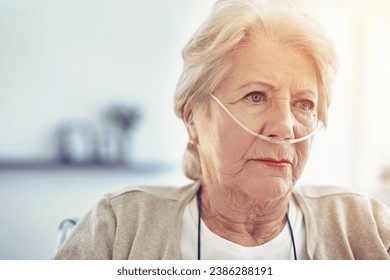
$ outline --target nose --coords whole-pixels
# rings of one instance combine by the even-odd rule
[[[270,137],[277,138],[282,140],[293,139],[295,138],[294,131],[294,117],[291,111],[289,100],[285,99],[278,99],[277,102],[273,102],[272,105],[268,108],[263,120],[264,120],[263,126],[261,130],[261,134]]]

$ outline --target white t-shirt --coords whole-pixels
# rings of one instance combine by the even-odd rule
[[[227,240],[217,235],[208,229],[205,223],[201,220],[201,259],[218,260],[238,260],[242,259],[253,260],[278,260],[294,259],[292,240],[289,228],[287,223],[279,234],[272,240],[259,246],[246,247]],[[198,227],[198,215],[197,198],[195,197],[186,207],[183,214],[182,223],[181,250],[182,260],[197,259]],[[298,260],[309,259],[306,248],[306,233],[301,210],[293,199],[291,199],[288,214],[293,230]]]

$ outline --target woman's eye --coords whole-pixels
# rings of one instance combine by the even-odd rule
[[[258,103],[263,101],[267,98],[266,97],[265,93],[261,92],[252,92],[250,93],[245,96],[247,100],[248,100],[254,103]]]
[[[298,101],[296,104],[298,108],[304,111],[310,111],[315,108],[313,107],[315,106],[313,102],[308,100],[301,100],[303,101]]]

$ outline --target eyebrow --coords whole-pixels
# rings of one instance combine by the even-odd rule
[[[237,88],[237,90],[240,90],[246,87],[253,85],[259,85],[266,88],[267,90],[274,91],[276,90],[276,87],[266,82],[260,81],[251,81]],[[299,91],[295,93],[299,95],[304,94],[310,94],[314,96],[318,96],[318,92],[310,89],[304,89]]]
[[[301,90],[297,92],[297,95],[305,94],[309,94],[315,97],[318,97],[318,93],[319,92],[308,89],[303,89],[305,90]]]
[[[246,87],[253,85],[259,85],[265,87],[270,90],[273,91],[275,90],[275,86],[272,85],[268,83],[261,81],[253,81],[249,82],[243,85],[236,89],[239,90],[240,90]]]

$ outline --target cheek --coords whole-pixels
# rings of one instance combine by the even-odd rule
[[[241,160],[254,140],[252,136],[243,130],[227,116],[222,113],[220,114],[214,111],[214,113],[210,120],[204,121],[201,125],[199,132],[199,150],[202,156],[203,160],[211,161],[214,166],[219,169],[228,170],[237,167],[241,164]]]
[[[311,148],[311,140],[308,140],[303,142],[295,144],[296,145],[297,145],[295,153],[296,154],[295,159],[293,171],[293,177],[294,183],[298,180],[302,173],[307,161],[308,160]]]
[[[216,134],[216,149],[221,158],[225,161],[225,165],[234,165],[240,163],[243,158],[254,140],[253,136],[249,134],[230,120],[226,121],[227,120],[218,122],[215,128]]]

